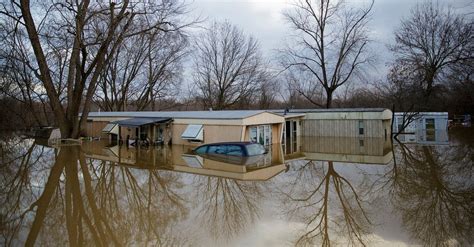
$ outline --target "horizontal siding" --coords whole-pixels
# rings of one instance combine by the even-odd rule
[[[215,125],[204,125],[204,130],[203,134],[204,138],[204,143],[222,142],[235,141],[240,141],[242,132],[242,126]],[[172,131],[172,143],[180,145],[199,145],[203,143],[191,143],[187,140],[183,140],[181,137],[182,133],[184,132],[188,125],[186,124],[173,124]]]
[[[384,130],[382,126],[382,120],[362,120],[364,124],[364,135],[359,135],[359,120],[324,120],[306,119],[302,121],[302,136],[317,136],[340,137],[384,137]]]

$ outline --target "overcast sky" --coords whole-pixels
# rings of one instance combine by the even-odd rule
[[[195,0],[190,6],[197,12],[208,18],[209,22],[215,20],[220,21],[227,20],[236,25],[246,33],[252,35],[258,39],[265,55],[269,58],[274,54],[274,50],[283,47],[285,39],[291,31],[290,27],[285,21],[282,15],[283,10],[291,7],[291,0]],[[393,31],[399,25],[401,18],[408,16],[412,7],[419,1],[415,0],[376,0],[372,12],[372,18],[370,24],[371,36],[374,41],[371,45],[373,50],[376,51],[378,74],[384,76],[386,70],[385,66],[391,59],[389,52],[386,48],[386,44],[393,42]],[[472,0],[438,0],[439,3],[448,4],[456,8],[466,8]],[[369,0],[349,0],[348,3],[356,5],[367,5]]]

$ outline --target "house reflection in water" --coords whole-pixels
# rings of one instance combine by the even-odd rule
[[[298,145],[297,152],[285,152],[285,161],[287,162],[293,160],[301,159],[317,161],[331,161],[347,163],[383,164],[388,164],[393,158],[390,139],[374,137],[323,137],[307,137],[301,136],[297,139]]]
[[[286,169],[280,145],[273,145],[267,154],[253,157],[236,157],[230,156],[224,157],[202,156],[193,154],[191,146],[176,145],[142,148],[128,148],[122,145],[108,146],[106,142],[100,142],[95,141],[83,143],[83,150],[87,158],[94,160],[110,161],[118,165],[142,169],[158,169],[189,173],[208,176],[222,177],[239,180],[247,180],[252,181],[267,180],[278,174]]]
[[[283,150],[284,145],[272,145],[268,154],[259,156],[247,157],[197,155],[192,153],[192,147],[180,145],[166,145],[157,147],[137,148],[128,148],[123,145],[108,146],[108,142],[85,142],[82,147],[86,157],[95,160],[109,161],[119,165],[142,169],[158,169],[234,179],[256,181],[267,180],[287,169],[287,163],[296,160],[302,160],[329,161],[349,163],[382,164],[388,164],[392,158],[391,146],[390,141],[383,138],[364,137],[366,138],[345,137],[299,137],[291,140],[296,148]]]

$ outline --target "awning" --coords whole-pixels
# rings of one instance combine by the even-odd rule
[[[131,118],[129,119],[122,120],[111,122],[112,123],[117,124],[120,126],[135,128],[145,125],[157,123],[162,123],[167,122],[171,120],[171,118]]]
[[[118,135],[119,133],[119,131],[118,124],[114,123],[110,123],[108,124],[103,128],[102,132],[109,134],[114,134]]]
[[[187,127],[181,136],[182,139],[189,140],[195,140],[202,141],[203,139],[203,125],[191,124],[187,126]]]

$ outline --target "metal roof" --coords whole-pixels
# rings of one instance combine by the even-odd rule
[[[132,118],[128,119],[111,122],[120,126],[133,127],[133,128],[149,124],[155,123],[166,122],[172,119],[170,118]]]
[[[222,111],[151,111],[129,112],[90,112],[88,117],[118,117],[141,118],[171,118],[194,119],[242,119],[266,112],[273,114],[277,114],[276,113],[263,110],[224,110]]]
[[[96,117],[111,117],[134,118],[163,118],[186,119],[225,119],[229,120],[236,119],[243,119],[266,112],[284,117],[285,109],[275,109],[271,110],[225,110],[203,111],[150,111],[128,112],[90,112],[88,116],[93,118]],[[384,108],[333,108],[329,109],[290,109],[286,114],[295,117],[300,115],[298,114],[325,112],[329,113],[336,112],[382,112],[388,109]]]
[[[382,112],[388,109],[384,108],[331,108],[327,109],[325,108],[321,108],[319,109],[288,109],[288,113],[319,113],[319,112],[323,113],[328,112],[326,113],[337,112]],[[285,112],[285,109],[278,109],[274,110],[270,110],[275,113],[282,114]]]

